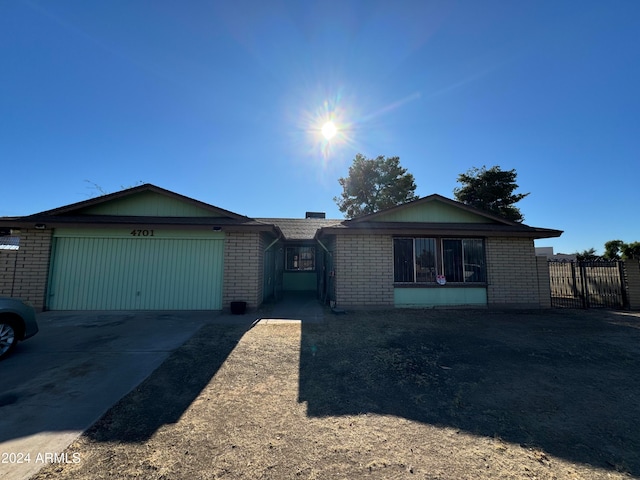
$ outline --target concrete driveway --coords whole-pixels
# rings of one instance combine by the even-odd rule
[[[116,402],[152,373],[172,352],[192,336],[205,323],[224,321],[224,317],[214,312],[88,312],[46,312],[38,316],[40,331],[36,336],[18,345],[13,355],[0,363],[0,478],[7,480],[28,478],[62,451]],[[55,461],[73,461],[73,458],[63,459],[56,457]]]

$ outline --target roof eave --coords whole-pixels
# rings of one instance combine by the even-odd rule
[[[478,229],[456,227],[452,225],[451,227],[441,226],[417,226],[397,227],[381,226],[360,228],[338,227],[326,227],[322,229],[317,233],[316,237],[335,234],[340,235],[369,234],[413,235],[458,236],[507,237],[532,238],[534,239],[551,238],[555,238],[561,236],[564,231],[558,230],[530,227],[524,228],[504,229],[476,228]]]
[[[219,228],[226,231],[243,230],[279,232],[275,226],[251,220],[245,221],[236,221],[230,219],[211,217],[195,217],[191,218],[179,217],[117,217],[105,216],[101,218],[94,217],[83,219],[77,217],[53,216],[33,216],[29,217],[20,217],[13,219],[0,218],[0,225],[12,228],[36,228],[36,226],[43,226],[48,229],[57,228],[84,228],[124,227],[149,228],[158,228],[162,227],[169,228],[206,229]]]

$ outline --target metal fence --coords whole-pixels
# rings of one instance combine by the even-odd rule
[[[549,268],[551,291],[551,302],[553,307],[560,308],[626,308],[627,304],[624,266],[624,262],[599,260],[595,261],[557,261],[551,260],[549,264]]]

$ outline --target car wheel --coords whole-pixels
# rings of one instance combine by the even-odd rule
[[[0,320],[0,359],[2,359],[8,355],[13,349],[17,343],[18,339],[15,327],[13,323],[7,320]]]

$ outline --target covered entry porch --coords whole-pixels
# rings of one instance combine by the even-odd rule
[[[274,224],[280,231],[280,236],[265,247],[264,256],[263,297],[266,303],[279,302],[284,299],[312,298],[322,304],[327,303],[331,297],[333,262],[333,253],[330,247],[316,238],[316,232],[322,227],[340,222],[340,220],[330,220],[312,217],[313,213],[307,211],[307,218],[301,219],[259,219],[259,221]]]

